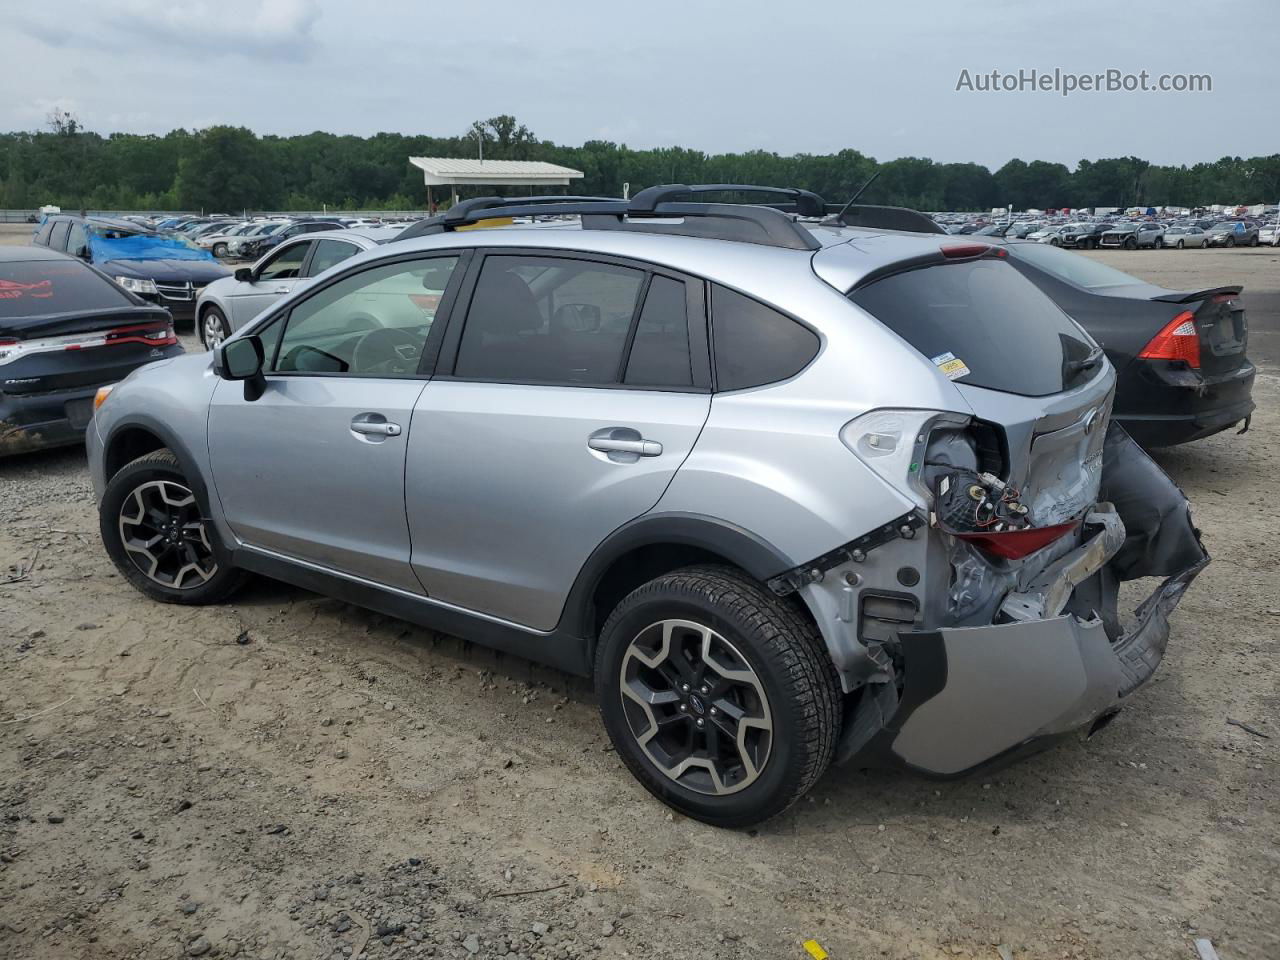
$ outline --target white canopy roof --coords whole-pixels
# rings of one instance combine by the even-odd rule
[[[425,157],[409,157],[410,163],[423,170],[425,185],[568,185],[571,179],[583,178],[584,174],[580,171],[546,162],[534,161],[483,160]]]

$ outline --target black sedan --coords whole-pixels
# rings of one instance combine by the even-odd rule
[[[1015,241],[1005,243],[1011,264],[1031,280],[1094,337],[1118,372],[1114,415],[1143,446],[1166,446],[1198,440],[1240,423],[1246,427],[1255,405],[1251,397],[1256,368],[1246,359],[1247,323],[1238,285],[1194,291],[1173,291],[1154,286],[1097,261],[1042,244]]]
[[[175,334],[169,312],[134,295],[81,260],[40,247],[0,246],[0,456],[80,442],[93,415],[95,395],[99,388],[119,380],[146,363],[183,353]]]

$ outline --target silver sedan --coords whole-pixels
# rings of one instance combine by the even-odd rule
[[[277,246],[251,267],[238,268],[233,275],[211,283],[203,289],[196,306],[196,327],[205,346],[211,350],[281,297],[349,257],[395,239],[402,231],[401,227],[375,229],[335,231],[300,236]]]

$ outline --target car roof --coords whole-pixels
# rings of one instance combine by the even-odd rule
[[[73,216],[69,219],[80,220],[92,226],[107,229],[126,230],[133,233],[154,233],[150,228],[136,222],[122,218],[91,216],[81,217]]]
[[[621,257],[649,263],[711,280],[803,316],[815,297],[837,296],[864,276],[887,265],[937,252],[942,245],[958,242],[953,235],[870,229],[821,224],[816,221],[799,221],[819,241],[819,250],[802,250],[734,240],[626,230],[582,229],[576,221],[523,223],[458,232],[437,233],[384,244],[349,261],[353,265],[407,252],[445,251],[457,248],[515,248],[534,256],[544,248],[548,256],[563,251]],[[367,231],[336,231],[315,236],[324,237]]]

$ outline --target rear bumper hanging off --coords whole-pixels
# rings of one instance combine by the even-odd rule
[[[1008,594],[994,623],[899,633],[899,675],[867,686],[842,737],[838,760],[905,766],[930,775],[953,777],[1081,728],[1090,729],[1119,708],[1128,696],[1151,677],[1164,655],[1170,635],[1169,618],[1188,587],[1209,562],[1181,491],[1120,427],[1112,425],[1105,443],[1101,501],[1085,521],[1099,532],[1049,566],[1024,590]],[[1154,576],[1166,578],[1122,627],[1116,608],[1119,581]]]

